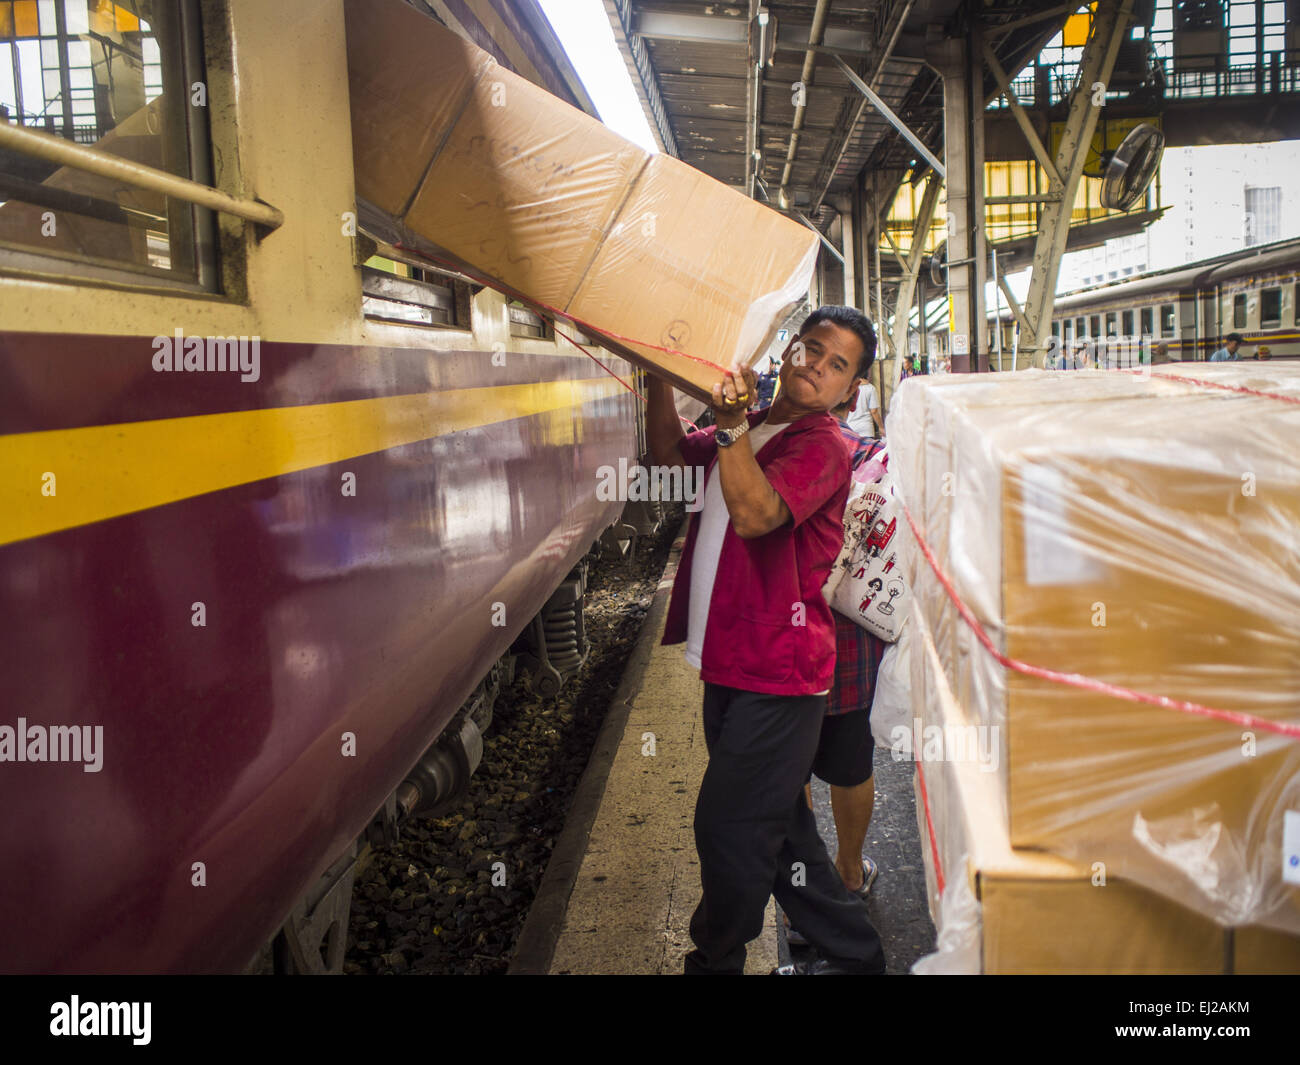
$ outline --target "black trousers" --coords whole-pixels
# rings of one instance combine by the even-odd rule
[[[767,899],[773,894],[791,921],[821,956],[866,970],[884,971],[885,962],[880,940],[869,920],[865,903],[845,889],[820,837],[803,791],[817,748],[825,706],[825,696],[773,696],[706,684],[702,718],[709,760],[697,800],[694,828],[704,894],[689,924],[696,949],[685,957],[686,973],[743,973],[747,943],[761,934]]]

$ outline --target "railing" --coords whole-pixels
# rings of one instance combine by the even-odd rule
[[[136,187],[168,195],[180,200],[245,219],[272,231],[284,223],[281,210],[260,201],[237,198],[200,183],[90,147],[60,137],[0,121],[0,148],[41,159],[54,164],[80,170]]]
[[[1167,101],[1198,100],[1209,98],[1300,93],[1300,50],[1266,52],[1263,63],[1235,63],[1225,54],[1189,55],[1161,58],[1154,61],[1149,81],[1140,84],[1132,74],[1116,76],[1107,97],[1120,100],[1143,84],[1148,84]],[[1078,66],[1075,62],[1048,66],[1030,65],[1012,80],[1012,84],[1022,105],[1027,108],[1058,105],[1067,99],[1077,79]],[[1005,99],[999,95],[990,105],[990,110],[1006,109]]]

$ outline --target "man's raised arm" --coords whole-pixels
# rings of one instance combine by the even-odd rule
[[[684,435],[675,401],[672,385],[658,377],[651,375],[648,380],[646,424],[649,445],[652,461],[657,465],[669,467],[682,467],[686,465],[679,445]]]

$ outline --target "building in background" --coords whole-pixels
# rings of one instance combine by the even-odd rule
[[[1166,148],[1160,176],[1168,211],[1143,233],[1111,239],[1100,245],[1063,256],[1057,291],[1061,293],[1196,261],[1300,235],[1300,140],[1261,144],[1199,146]]]

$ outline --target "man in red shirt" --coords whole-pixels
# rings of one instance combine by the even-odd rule
[[[772,894],[821,956],[805,971],[817,974],[884,972],[884,954],[863,902],[847,891],[823,845],[803,792],[816,749],[835,668],[835,628],[821,589],[842,543],[842,517],[848,491],[849,459],[837,422],[828,412],[856,391],[875,356],[875,333],[865,316],[849,307],[822,307],[811,314],[783,356],[778,397],[767,410],[745,414],[757,383],[751,370],[730,374],[713,392],[714,427],[683,436],[669,383],[651,378],[647,422],[653,461],[668,466],[707,466],[703,505],[689,527],[662,637],[665,644],[686,642],[686,656],[705,682],[703,725],[709,759],[694,813],[703,892],[689,928],[696,947],[685,959],[686,973],[742,973],[747,942],[760,935],[767,901]]]

